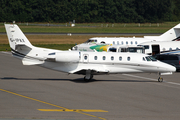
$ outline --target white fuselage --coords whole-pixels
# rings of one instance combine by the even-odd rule
[[[159,61],[154,61],[150,60],[148,56],[144,54],[132,53],[119,53],[99,52],[89,52],[69,51],[62,51],[49,49],[34,47],[26,56],[22,57],[20,57],[25,65],[27,65],[32,62],[33,63],[41,66],[44,67],[51,69],[68,73],[81,74],[86,74],[81,70],[90,70],[95,71],[94,74],[98,74],[123,73],[136,73],[143,72],[158,73],[158,72],[162,73],[175,71],[175,69],[173,66],[163,63]],[[18,49],[18,52],[23,54],[23,50],[22,52],[21,49]],[[42,62],[41,63],[37,62],[37,60]],[[15,53],[14,56],[18,57]]]

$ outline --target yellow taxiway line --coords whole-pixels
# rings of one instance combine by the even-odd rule
[[[59,108],[62,108],[60,109],[59,110],[63,110],[61,111],[65,110],[67,112],[74,112],[88,116],[96,118],[103,120],[107,120],[104,118],[93,115],[85,113],[83,112],[87,111],[91,111],[89,110],[83,109],[85,110],[81,109],[68,109],[64,107],[63,107],[53,104],[40,100],[36,99],[26,96],[13,92],[7,90],[1,89],[0,90],[1,91],[12,94],[17,96],[31,100],[42,103],[52,106]],[[58,110],[58,109],[45,109],[48,110]],[[37,109],[40,110],[46,110],[44,109]],[[76,111],[73,111],[74,110]]]
[[[37,110],[42,111],[55,112],[109,112],[104,110],[88,109],[39,109]]]

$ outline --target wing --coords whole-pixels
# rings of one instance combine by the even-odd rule
[[[109,73],[109,70],[103,69],[99,69],[93,68],[95,69],[77,69],[73,71],[68,72],[74,74],[80,74],[85,75],[87,70],[90,70],[92,75],[96,75],[107,74]]]

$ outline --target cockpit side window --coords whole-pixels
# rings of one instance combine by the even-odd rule
[[[143,56],[143,61],[146,61],[144,57]]]

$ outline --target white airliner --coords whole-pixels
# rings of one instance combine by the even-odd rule
[[[97,52],[91,52],[69,51],[64,51],[42,48],[36,47],[32,45],[17,25],[13,24],[5,24],[5,26],[9,42],[12,52],[13,56],[22,59],[23,66],[24,65],[37,65],[54,70],[65,72],[71,74],[78,74],[85,75],[84,80],[88,81],[92,79],[93,75],[104,74],[130,73],[145,73],[143,72],[152,73],[159,73],[159,75],[170,74],[171,74],[176,71],[176,68],[170,65],[161,62],[156,60],[149,56],[144,54],[132,53],[119,53]],[[157,81],[162,82],[163,78],[159,77]]]
[[[166,32],[159,36],[152,36],[136,37],[96,37],[88,39],[85,43],[79,44],[80,46],[81,44],[81,47],[86,44],[90,44],[94,43],[98,44],[103,43],[107,44],[120,45],[137,45],[144,42],[157,41],[172,41],[179,37],[180,37],[180,24],[177,25]]]

